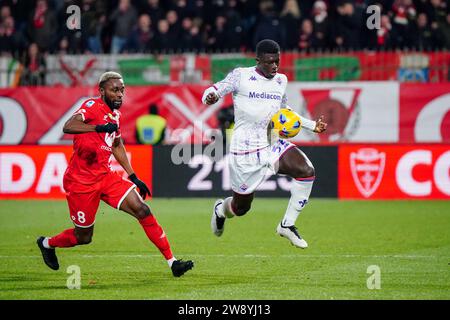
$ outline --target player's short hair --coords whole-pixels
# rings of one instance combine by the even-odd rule
[[[101,88],[103,88],[104,84],[111,79],[123,79],[123,78],[119,73],[111,71],[109,71],[102,74],[99,80],[98,85]]]
[[[267,53],[272,54],[280,53],[280,47],[278,43],[277,42],[270,39],[266,39],[259,41],[256,47],[256,55],[257,57],[261,57],[262,55]]]

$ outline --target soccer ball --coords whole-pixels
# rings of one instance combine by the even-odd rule
[[[291,138],[295,136],[300,132],[301,128],[301,120],[299,115],[294,111],[289,109],[283,108],[273,115],[271,119],[271,128],[276,131],[281,138]]]

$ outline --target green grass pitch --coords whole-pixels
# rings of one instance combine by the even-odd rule
[[[304,250],[293,247],[287,240],[275,234],[275,229],[285,210],[287,199],[271,199],[255,198],[252,209],[247,215],[227,221],[224,235],[218,239],[210,232],[210,213],[215,199],[153,199],[150,206],[167,234],[176,257],[195,260],[195,268],[180,278],[174,278],[161,254],[147,239],[139,224],[130,216],[101,204],[97,217],[93,242],[86,246],[57,250],[61,268],[57,272],[45,267],[35,241],[38,235],[54,235],[71,226],[65,201],[0,201],[0,299],[75,299],[238,300],[365,299],[450,299],[450,201],[345,201],[312,199],[298,220],[297,226],[310,246]],[[81,290],[69,290],[66,285],[69,274],[66,269],[72,265],[79,265],[81,273]],[[369,266],[379,266],[381,289],[368,289],[367,280],[371,275]]]

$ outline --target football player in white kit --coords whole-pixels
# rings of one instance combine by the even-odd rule
[[[304,248],[308,246],[297,230],[295,223],[301,211],[308,202],[315,176],[314,167],[305,154],[293,144],[277,137],[273,143],[268,131],[271,118],[279,109],[288,107],[286,98],[287,76],[278,73],[280,58],[280,46],[274,41],[267,39],[259,42],[256,48],[256,67],[242,68],[237,68],[228,74],[226,78],[205,90],[201,101],[208,105],[212,105],[227,94],[232,93],[235,115],[235,123],[230,146],[229,168],[233,195],[225,199],[219,199],[215,202],[211,219],[211,226],[213,233],[217,236],[221,236],[224,230],[224,224],[226,219],[246,214],[250,209],[256,188],[265,180],[267,174],[280,174],[292,177],[291,197],[285,214],[281,222],[277,225],[276,231],[279,235],[289,239],[294,246]],[[317,133],[325,132],[327,124],[322,121],[322,117],[314,121],[301,117],[301,123],[302,127]]]

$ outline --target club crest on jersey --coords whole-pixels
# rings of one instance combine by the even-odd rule
[[[282,81],[280,77],[277,77],[276,81],[280,86],[282,83]]]
[[[257,78],[255,76],[251,76],[249,79],[249,81],[257,81]]]
[[[95,104],[95,101],[93,100],[89,100],[91,101],[86,102],[86,107],[90,108],[91,106]]]
[[[378,188],[382,179],[385,167],[386,155],[384,152],[380,152],[374,148],[362,148],[355,152],[350,153],[350,166],[353,179],[357,188],[362,195],[367,198],[371,196]]]

